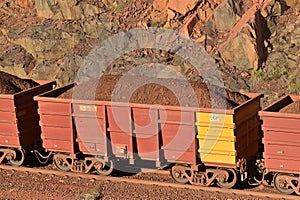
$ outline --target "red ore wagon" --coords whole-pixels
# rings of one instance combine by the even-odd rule
[[[39,117],[37,111],[37,104],[33,98],[35,96],[53,89],[54,82],[36,81],[42,83],[46,83],[14,94],[0,94],[0,163],[6,160],[12,165],[19,166],[24,162],[25,158],[25,152],[34,149],[38,149],[42,142],[40,136]]]
[[[247,174],[247,162],[254,160],[258,150],[258,142],[260,138],[260,124],[259,115],[261,94],[247,94],[249,100],[231,110],[227,110],[157,105],[91,100],[84,100],[61,97],[66,91],[76,88],[76,84],[71,84],[35,97],[38,104],[38,109],[42,131],[43,146],[46,150],[54,152],[54,164],[61,170],[68,171],[87,172],[94,170],[100,174],[109,175],[115,167],[119,171],[118,167],[124,163],[137,165],[142,162],[151,162],[154,166],[160,168],[168,165],[172,165],[171,174],[177,182],[188,183],[203,185],[211,185],[216,179],[220,186],[229,188],[234,186],[240,173],[245,179]]]
[[[269,172],[274,174],[274,185],[276,189],[285,194],[291,194],[295,192],[300,196],[300,181],[299,177],[300,171],[300,116],[300,96],[291,95],[287,95],[277,101],[264,109],[259,113],[262,118],[263,122],[262,128],[263,132],[264,156],[264,165],[267,174]]]

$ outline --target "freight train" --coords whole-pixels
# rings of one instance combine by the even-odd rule
[[[34,153],[42,164],[50,158],[59,170],[88,173],[94,171],[102,175],[110,175],[112,171],[125,163],[134,166],[144,162],[151,163],[159,169],[169,165],[171,176],[178,182],[206,186],[216,184],[221,187],[232,188],[240,181],[248,180],[249,184],[265,184],[272,185],[281,192],[287,194],[295,193],[300,195],[300,158],[298,153],[300,149],[300,114],[293,114],[278,112],[282,108],[300,99],[300,96],[287,95],[261,111],[260,100],[263,94],[253,93],[247,93],[249,100],[230,110],[168,106],[102,101],[95,101],[59,98],[63,93],[75,87],[77,84],[70,84],[59,88],[53,89],[54,82],[48,82],[24,91],[10,95],[0,94],[0,163],[8,163],[15,166],[19,166],[23,164],[27,154]]]

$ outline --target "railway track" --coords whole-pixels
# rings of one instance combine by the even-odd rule
[[[271,193],[262,192],[245,190],[232,189],[228,189],[213,187],[204,187],[192,185],[174,183],[170,183],[155,181],[135,179],[129,179],[125,177],[118,177],[104,176],[89,174],[76,173],[70,172],[66,172],[55,170],[44,169],[36,168],[16,167],[4,165],[0,165],[0,170],[6,170],[38,174],[52,175],[59,176],[77,178],[82,178],[100,181],[109,181],[117,183],[123,183],[140,184],[149,186],[154,185],[162,187],[168,187],[186,189],[195,190],[199,190],[209,192],[216,192],[224,194],[224,195],[229,194],[242,195],[260,198],[280,199],[293,200],[299,199],[299,196],[287,195]],[[146,171],[140,173],[153,173],[157,174],[164,175],[168,174],[168,171],[157,170],[155,171]]]

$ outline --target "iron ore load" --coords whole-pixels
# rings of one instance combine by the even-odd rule
[[[263,95],[258,93],[239,93],[205,83],[201,79],[193,81],[139,77],[105,75],[101,78],[78,84],[74,83],[61,87],[53,89],[53,82],[36,85],[20,91],[16,91],[11,94],[2,94],[14,87],[2,89],[7,82],[0,79],[1,88],[0,103],[0,130],[1,162],[7,162],[13,165],[22,165],[25,159],[25,155],[34,152],[40,162],[44,157],[53,162],[59,170],[85,173],[94,172],[103,175],[109,175],[115,170],[128,170],[122,167],[143,167],[163,169],[170,169],[171,176],[178,182],[206,186],[216,184],[221,187],[228,188],[234,187],[238,181],[248,181],[249,183],[274,185],[276,189],[285,194],[300,193],[299,187],[300,161],[297,154],[299,146],[299,112],[295,111],[299,108],[300,97],[288,95],[262,110],[260,104],[260,100]]]

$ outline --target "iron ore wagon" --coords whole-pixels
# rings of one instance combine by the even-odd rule
[[[262,128],[263,132],[264,154],[263,153],[264,161],[264,173],[266,174],[270,173],[274,174],[273,183],[276,189],[285,194],[291,194],[295,192],[300,196],[300,181],[299,177],[300,171],[300,157],[299,153],[300,147],[300,120],[299,107],[300,96],[291,95],[287,95],[272,104],[264,109],[259,113],[262,118],[263,122]],[[294,103],[296,106],[292,112],[286,112],[281,110]]]
[[[40,117],[40,124],[42,131],[43,147],[48,151],[54,152],[54,164],[61,170],[66,171],[87,172],[94,170],[100,174],[108,175],[123,162],[130,164],[136,164],[142,161],[150,162],[157,167],[172,165],[171,174],[175,180],[181,183],[188,183],[203,185],[209,185],[216,181],[221,187],[232,188],[239,178],[247,179],[247,165],[254,160],[258,150],[258,142],[260,138],[260,124],[259,115],[261,94],[247,94],[251,99],[231,110],[222,110],[202,108],[196,108],[128,103],[71,99],[65,99],[58,97],[68,90],[77,87],[76,84],[71,84],[35,97],[38,104],[38,110]]]
[[[12,165],[19,166],[24,162],[26,153],[31,150],[41,148],[42,142],[40,136],[39,117],[37,111],[37,104],[34,100],[33,97],[42,93],[49,91],[53,89],[54,82],[36,81],[40,83],[45,83],[38,86],[13,94],[0,94],[0,163],[6,160]]]

